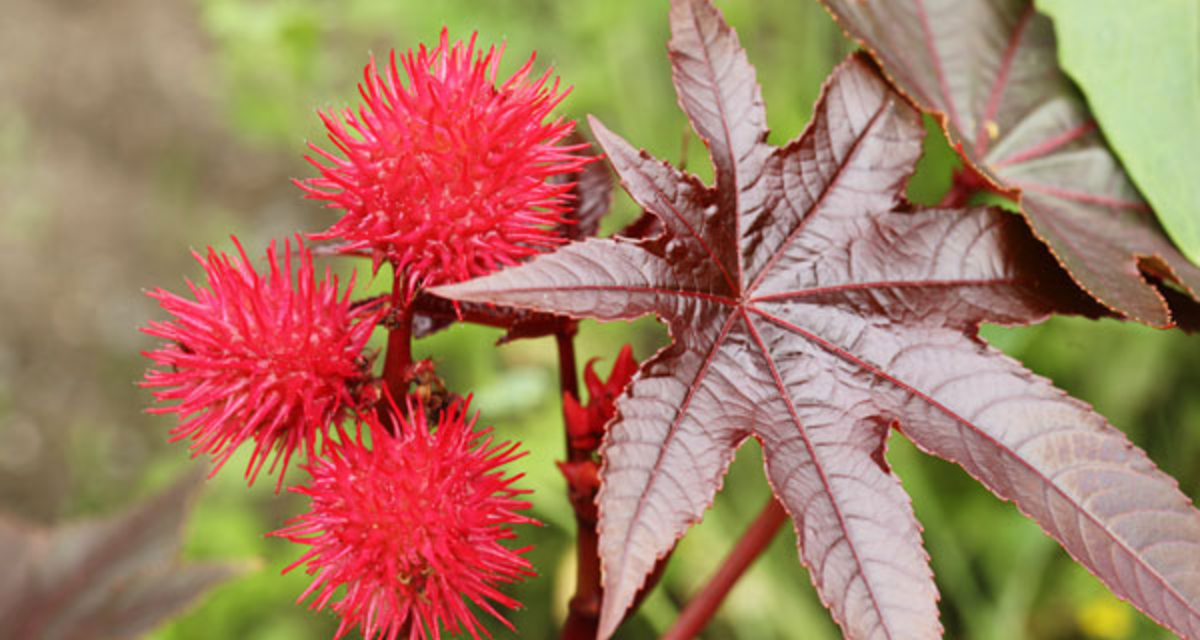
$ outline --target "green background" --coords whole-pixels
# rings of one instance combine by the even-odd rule
[[[234,232],[256,253],[272,238],[324,229],[335,215],[303,199],[287,178],[313,175],[302,158],[305,141],[323,136],[313,109],[350,106],[366,58],[434,41],[445,24],[456,39],[478,30],[481,43],[508,42],[504,70],[514,70],[532,50],[574,89],[561,110],[576,121],[594,113],[616,132],[662,158],[679,159],[687,128],[670,86],[665,0],[494,1],[408,0],[196,0],[192,2],[114,1],[103,14],[76,3],[13,0],[12,20],[0,32],[0,265],[0,507],[43,522],[105,511],[163,486],[190,464],[185,446],[164,443],[170,419],[141,415],[149,395],[133,385],[145,363],[135,354],[154,345],[135,328],[160,314],[140,290],[160,286],[177,291],[200,270],[188,258],[189,247],[227,246]],[[1113,597],[1034,525],[951,465],[924,456],[895,436],[888,455],[912,495],[941,592],[946,637],[978,639],[1154,638],[1171,636]],[[1055,319],[1040,326],[1015,330],[984,327],[986,338],[1108,417],[1195,497],[1200,491],[1200,342],[1182,334],[1111,322]],[[541,575],[515,590],[527,608],[511,615],[523,638],[552,638],[570,597],[573,520],[554,461],[563,449],[553,343],[545,339],[492,348],[497,331],[459,326],[417,345],[417,355],[433,356],[454,390],[475,392],[475,405],[501,435],[522,440],[531,454],[515,465],[535,491],[535,515],[547,525],[520,532]],[[302,640],[332,638],[336,619],[292,604],[307,582],[302,572],[277,575],[301,550],[264,535],[304,508],[294,496],[273,494],[271,481],[247,490],[236,472],[244,451],[207,488],[187,531],[187,558],[255,560],[261,568],[216,591],[196,609],[152,635],[155,640],[227,639]],[[825,74],[851,49],[826,13],[812,0],[729,0],[719,2],[757,67],[776,144],[794,138],[805,125]],[[661,587],[617,636],[652,639],[662,632],[768,498],[756,443],[745,444],[712,511],[680,544]],[[786,531],[734,590],[704,637],[820,640],[840,637],[798,562],[791,532]],[[622,343],[631,342],[640,360],[665,343],[665,332],[650,318],[630,324],[582,325],[580,363],[595,356],[604,375]],[[949,154],[935,142],[912,196],[933,202],[948,180]],[[687,144],[688,169],[711,175],[701,143]],[[633,204],[621,193],[606,230],[633,218]],[[9,65],[27,59],[29,70]]]

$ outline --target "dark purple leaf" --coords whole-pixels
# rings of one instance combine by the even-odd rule
[[[602,218],[610,212],[612,200],[612,176],[606,164],[602,162],[593,162],[586,165],[576,174],[555,177],[565,181],[574,181],[575,185],[570,194],[573,206],[571,210],[566,216],[570,223],[558,225],[562,235],[573,240],[579,240],[597,235]],[[565,143],[572,145],[589,143],[580,133],[573,133]]]
[[[1030,0],[824,0],[840,23],[875,55],[896,84],[922,107],[943,115],[950,140],[960,143],[963,156],[982,170],[987,179],[1018,196],[1031,226],[1081,286],[1109,308],[1140,322],[1163,328],[1174,321],[1162,293],[1146,280],[1146,274],[1176,283],[1192,298],[1200,301],[1200,270],[1175,249],[1103,140],[1079,93],[1058,67],[1051,21],[1036,12]]]
[[[1176,327],[1188,334],[1194,334],[1200,332],[1200,303],[1187,294],[1152,278],[1150,280],[1158,285],[1171,310],[1172,316],[1177,322]]]
[[[1176,485],[1104,419],[983,343],[976,334],[981,321],[1012,325],[1039,321],[1053,312],[1104,313],[1069,281],[1020,218],[994,209],[914,210],[901,196],[919,154],[923,132],[918,112],[889,88],[866,59],[855,55],[833,74],[805,134],[782,149],[768,146],[762,104],[752,69],[731,30],[706,0],[673,0],[671,51],[680,102],[712,151],[717,183],[712,187],[634,148],[593,119],[592,128],[633,200],[660,218],[665,232],[649,239],[589,239],[488,277],[439,289],[447,297],[606,320],[631,319],[651,312],[669,324],[673,343],[647,362],[621,399],[603,449],[600,536],[606,594],[601,614],[601,637],[611,636],[650,570],[709,506],[736,448],[749,436],[761,442],[771,487],[794,519],[801,555],[820,594],[849,638],[938,638],[937,594],[908,499],[882,456],[889,427],[898,426],[925,450],[958,462],[1000,496],[1014,501],[1117,592],[1174,630],[1195,635],[1200,627],[1200,516]]]
[[[658,235],[662,232],[662,225],[658,216],[647,211],[643,211],[641,215],[621,229],[616,235],[631,239],[638,239],[647,238]]]
[[[203,474],[190,474],[164,493],[110,518],[76,523],[45,530],[0,519],[0,543],[7,565],[0,575],[0,626],[8,640],[75,640],[132,638],[144,634],[192,603],[205,592],[241,572],[235,567],[222,564],[179,564],[177,560],[183,523]]]
[[[414,313],[413,336],[418,339],[426,337],[444,329],[458,321],[505,329],[506,333],[497,342],[501,344],[518,339],[543,337],[570,330],[575,321],[567,317],[499,305],[464,302],[455,303],[427,292],[420,292],[414,302]]]

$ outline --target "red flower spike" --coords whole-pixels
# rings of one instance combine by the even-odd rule
[[[589,400],[585,409],[578,400],[568,394],[564,394],[565,416],[569,436],[572,440],[572,448],[584,450],[595,450],[599,445],[604,433],[604,429],[608,422],[615,414],[615,400],[638,372],[638,364],[633,355],[631,346],[627,344],[622,347],[614,364],[607,381],[602,382],[594,370],[595,358],[586,363],[584,371],[584,382],[588,390]]]
[[[599,439],[595,436],[588,408],[584,406],[569,392],[563,392],[564,418],[571,448],[575,449],[591,451],[595,450],[599,444]]]
[[[243,441],[254,439],[255,448],[245,473],[252,485],[273,450],[274,458],[269,473],[281,466],[277,492],[292,454],[302,446],[311,457],[319,434],[343,417],[345,410],[363,403],[370,366],[361,355],[380,314],[351,306],[352,278],[344,296],[339,297],[337,278],[326,272],[322,281],[316,284],[311,253],[297,237],[300,264],[298,276],[292,280],[292,243],[285,243],[282,266],[274,242],[266,252],[270,272],[259,275],[235,237],[240,259],[209,249],[206,258],[192,252],[207,272],[208,288],[188,282],[194,301],[160,289],[148,292],[174,319],[150,324],[142,332],[169,341],[156,350],[142,353],[162,369],[149,369],[140,385],[154,389],[155,401],[176,404],[149,408],[150,414],[176,413],[180,421],[171,431],[171,441],[190,439],[194,457],[206,452],[214,458],[214,475]]]
[[[638,362],[634,359],[631,346],[627,344],[621,348],[607,381],[601,382],[593,367],[595,360],[591,361],[585,366],[584,379],[589,392],[589,407],[595,406],[598,413],[605,416],[604,423],[611,417],[615,411],[613,404],[616,398],[624,389],[638,371]]]
[[[469,400],[450,403],[432,430],[422,406],[410,399],[406,418],[397,410],[401,436],[392,436],[373,411],[363,418],[373,444],[369,450],[364,444],[361,425],[356,439],[344,434],[304,467],[312,474],[309,485],[289,489],[312,498],[309,512],[290,520],[287,527],[270,535],[311,547],[285,573],[307,562],[306,572],[316,577],[299,601],[315,594],[312,610],[329,606],[342,618],[337,638],[358,626],[367,640],[441,638],[442,628],[455,635],[465,631],[475,638],[490,635],[467,606],[468,601],[512,628],[494,605],[517,609],[520,603],[499,591],[498,586],[535,575],[523,554],[530,548],[510,549],[501,542],[515,538],[511,525],[539,523],[519,513],[532,505],[519,497],[530,492],[511,486],[524,475],[505,476],[500,467],[525,455],[514,442],[495,443],[489,429],[474,430],[476,417],[466,418]],[[330,604],[343,587],[344,596]]]
[[[558,80],[548,85],[550,72],[532,79],[533,56],[513,75],[497,87],[497,71],[503,49],[490,48],[486,54],[475,49],[475,34],[467,44],[451,43],[444,28],[439,45],[431,51],[423,47],[400,58],[409,86],[402,85],[394,51],[385,76],[378,73],[374,58],[367,66],[359,88],[365,107],[321,114],[330,138],[344,158],[309,144],[319,158],[306,157],[321,173],[321,177],[295,182],[312,198],[327,201],[329,207],[344,209],[346,214],[327,231],[311,236],[316,239],[342,239],[341,252],[372,255],[376,269],[386,258],[405,278],[406,293],[411,296],[419,287],[460,281],[490,272],[565,241],[553,227],[563,220],[573,182],[550,183],[550,177],[577,172],[595,158],[573,155],[587,144],[554,146],[571,133],[575,121],[545,121],[568,92],[559,92]]]

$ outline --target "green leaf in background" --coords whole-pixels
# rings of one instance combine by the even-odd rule
[[[1039,0],[1036,7],[1054,19],[1061,65],[1081,87],[1104,132],[1133,179],[1157,212],[1158,218],[1180,251],[1194,263],[1200,266],[1200,174],[1193,159],[1200,146],[1200,3],[1195,0]]]

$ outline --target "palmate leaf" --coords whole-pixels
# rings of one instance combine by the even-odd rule
[[[611,636],[648,573],[711,503],[736,448],[749,436],[760,441],[771,486],[794,520],[801,555],[820,594],[849,639],[938,638],[937,594],[909,500],[882,456],[890,427],[897,427],[925,451],[959,463],[1000,497],[1013,501],[1118,593],[1176,631],[1200,637],[1200,515],[1174,483],[1100,416],[978,339],[978,323],[1018,324],[1038,321],[1053,312],[1103,313],[1067,279],[1019,217],[991,209],[915,210],[901,197],[920,151],[923,130],[917,110],[889,88],[866,57],[854,56],[834,71],[804,135],[783,148],[768,147],[765,112],[755,76],[732,30],[706,0],[672,1],[670,53],[681,104],[710,149],[717,179],[713,187],[633,148],[594,119],[591,126],[629,194],[662,220],[663,234],[646,240],[596,239],[575,243],[514,269],[436,290],[439,295],[604,320],[628,319],[653,313],[669,324],[673,344],[646,362],[621,399],[604,446],[599,527],[605,591],[599,635]]]
[[[213,563],[179,564],[178,559],[183,522],[190,509],[192,496],[204,475],[190,474],[160,495],[106,519],[74,523],[46,530],[0,519],[0,546],[7,566],[0,573],[0,627],[6,640],[112,640],[139,637],[188,606],[212,588],[236,576],[242,569],[233,565]]]
[[[993,182],[1018,196],[1029,223],[1081,286],[1107,307],[1140,322],[1161,327],[1172,325],[1172,312],[1195,314],[1200,296],[1200,271],[1171,243],[1101,136],[1080,95],[1056,64],[1056,46],[1051,21],[1035,12],[1032,0],[822,0],[842,25],[877,57],[898,87],[923,107],[941,114],[950,140],[961,144],[961,153]],[[1174,283],[1188,295],[1174,308],[1145,276]]]

